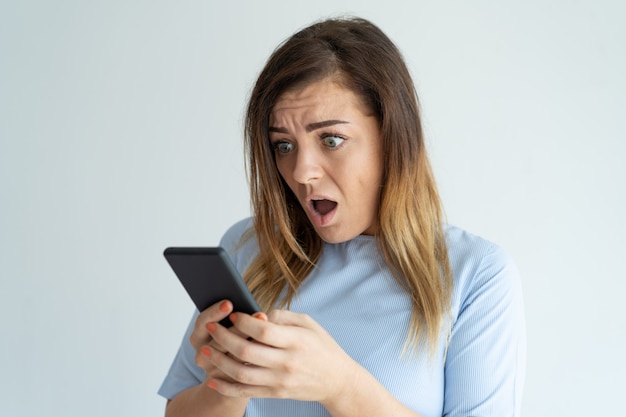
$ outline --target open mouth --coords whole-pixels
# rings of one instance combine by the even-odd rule
[[[337,206],[337,202],[325,199],[312,199],[312,205],[315,212],[320,215],[323,216],[329,213]]]

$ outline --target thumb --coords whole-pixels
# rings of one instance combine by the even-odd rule
[[[268,318],[269,322],[281,325],[302,327],[311,328],[317,327],[317,323],[309,316],[305,314],[300,313],[296,313],[288,310],[273,310],[269,313]]]
[[[259,319],[263,321],[269,321],[267,314],[266,314],[262,312],[257,312],[252,315],[252,317]]]

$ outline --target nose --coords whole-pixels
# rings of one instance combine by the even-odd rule
[[[319,152],[311,146],[299,146],[296,152],[295,165],[293,168],[293,177],[296,182],[303,184],[308,184],[321,178],[323,174]]]

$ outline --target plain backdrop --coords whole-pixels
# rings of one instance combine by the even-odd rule
[[[242,150],[242,114],[249,91],[266,58],[284,38],[319,18],[352,13],[373,20],[399,45],[413,74],[421,102],[429,149],[450,222],[505,246],[522,271],[528,330],[528,362],[523,414],[532,417],[617,415],[622,407],[626,361],[624,354],[626,318],[623,311],[626,193],[624,114],[626,110],[626,9],[621,1],[430,1],[318,0],[314,2],[272,1],[156,1],[0,0],[0,414],[8,416],[161,416],[165,401],[155,394],[176,352],[193,307],[161,255],[169,245],[214,245],[232,223],[250,214]]]

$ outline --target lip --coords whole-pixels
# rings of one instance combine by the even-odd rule
[[[337,212],[339,205],[337,201],[330,197],[325,195],[319,195],[311,195],[306,198],[305,203],[306,211],[309,218],[314,227],[323,227],[328,225],[332,220]],[[335,202],[336,206],[329,212],[324,215],[322,215],[315,210],[313,202],[314,200],[318,200],[320,199],[324,199]]]

